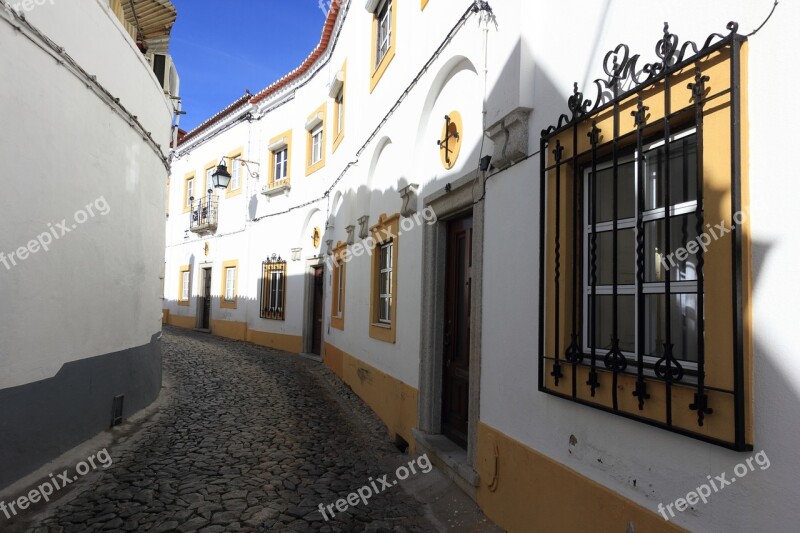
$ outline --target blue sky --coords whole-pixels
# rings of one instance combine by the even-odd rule
[[[173,29],[170,49],[180,76],[183,110],[188,113],[181,118],[180,128],[188,131],[243,95],[246,88],[256,93],[298,66],[318,44],[325,18],[317,0],[172,0],[178,11],[177,21]]]

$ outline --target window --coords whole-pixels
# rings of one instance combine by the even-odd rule
[[[243,161],[243,150],[238,150],[229,154],[228,155],[228,170],[231,175],[231,179],[226,192],[226,198],[229,198],[237,196],[242,193],[242,182],[245,174],[244,173],[245,167]]]
[[[576,85],[568,106],[573,112],[542,132],[539,309],[539,390],[735,450],[752,450],[751,391],[752,364],[751,299],[750,235],[746,213],[747,172],[742,164],[741,117],[745,112],[741,88],[740,49],[744,40],[733,31],[727,36],[715,35],[706,47],[680,62],[671,56],[635,69],[628,50],[609,53],[605,65],[614,64],[621,79],[597,82],[608,89],[598,107],[591,110]],[[677,43],[671,54],[678,53],[677,37],[668,34],[660,41]]]
[[[347,251],[347,244],[340,242],[333,251],[332,275],[331,322],[331,326],[338,329],[344,329],[345,294]]]
[[[292,131],[289,130],[271,139],[268,148],[270,154],[269,187],[270,189],[278,187],[288,187],[290,183],[290,164],[292,135]]]
[[[377,69],[380,64],[387,54],[391,45],[392,33],[391,21],[392,13],[392,0],[387,0],[382,3],[376,14],[377,24],[377,46],[376,53],[375,68]]]
[[[184,195],[183,200],[184,212],[189,212],[191,209],[192,199],[195,195],[195,174],[190,174],[185,177],[184,186]]]
[[[263,263],[262,299],[261,300],[261,318],[273,320],[285,320],[286,288],[286,262],[273,253],[273,256]]]
[[[393,242],[390,241],[380,245],[379,287],[378,296],[378,321],[387,324],[391,324],[392,315],[391,311],[392,303],[392,277],[393,271],[392,267],[393,247]]]
[[[372,256],[371,293],[371,309],[370,337],[387,342],[395,343],[396,337],[397,307],[397,275],[399,236],[398,228],[400,215],[399,213],[389,217],[381,215],[378,224],[371,228],[373,238],[375,245]]]
[[[341,70],[336,73],[331,83],[329,94],[333,101],[334,105],[334,139],[332,145],[332,151],[336,151],[344,136],[345,122],[345,102],[346,80],[346,69],[347,65],[346,60]]]
[[[233,301],[235,298],[235,285],[236,269],[233,267],[229,267],[225,269],[226,275],[225,301]]]
[[[190,301],[191,289],[191,279],[190,274],[191,270],[189,265],[180,267],[179,286],[178,304],[184,306],[188,306]]]
[[[344,94],[343,89],[335,96],[335,110],[336,116],[335,133],[337,138],[343,132],[344,128],[344,106],[343,102]]]
[[[374,90],[395,55],[396,45],[397,3],[393,0],[383,0],[375,11],[373,19],[373,34],[372,65],[370,87],[370,93]]]
[[[323,131],[321,126],[311,132],[312,146],[311,165],[314,165],[320,162],[322,158],[322,143]]]
[[[324,167],[325,163],[325,146],[326,138],[325,121],[327,106],[327,102],[308,117],[305,127],[307,134],[306,175],[309,175]]]
[[[286,179],[288,175],[288,148],[282,148],[273,153],[273,157],[274,165],[273,174],[275,182],[279,182]]]
[[[696,370],[697,354],[697,256],[689,256],[678,262],[665,256],[664,250],[666,211],[664,207],[665,163],[665,144],[663,140],[644,146],[643,152],[618,160],[617,171],[616,220],[614,216],[613,163],[607,162],[597,165],[595,174],[587,167],[584,178],[584,211],[588,214],[584,242],[584,349],[587,354],[592,349],[606,353],[613,348],[612,338],[618,339],[619,350],[634,365],[637,355],[636,336],[638,315],[636,264],[637,211],[636,186],[641,162],[644,203],[642,214],[644,225],[644,279],[641,287],[644,294],[644,358],[646,363],[655,365],[664,355],[666,276],[671,280],[670,295],[672,299],[670,325],[674,345],[672,354],[676,359],[691,363],[685,368]],[[693,129],[671,137],[670,162],[670,250],[676,250],[697,237],[697,182],[696,133]],[[596,254],[594,284],[589,276],[589,250],[593,247]],[[616,308],[614,302],[614,290],[617,294]],[[592,314],[595,318],[592,331]]]
[[[220,308],[236,309],[238,296],[238,261],[233,261],[227,261],[223,263],[222,268],[223,275],[222,280],[222,297],[220,300]]]

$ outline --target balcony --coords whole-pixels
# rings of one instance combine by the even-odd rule
[[[190,214],[190,231],[197,234],[210,234],[216,231],[218,223],[218,198],[210,195],[192,203]]]
[[[289,179],[284,179],[265,186],[261,189],[261,194],[269,198],[275,196],[282,195],[287,195],[291,187]]]

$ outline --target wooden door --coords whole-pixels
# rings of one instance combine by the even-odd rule
[[[311,352],[317,355],[321,355],[323,316],[323,292],[324,270],[322,266],[314,266],[313,292],[312,297],[313,301],[312,328],[312,341]]]
[[[442,433],[460,445],[466,447],[467,435],[469,395],[470,323],[471,305],[472,230],[473,225],[472,216],[449,222],[448,226],[445,289],[445,301],[443,371]]]
[[[212,298],[211,295],[211,279],[212,269],[203,269],[203,294],[201,326],[202,329],[210,329],[210,318]]]

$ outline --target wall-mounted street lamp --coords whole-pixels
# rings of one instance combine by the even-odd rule
[[[237,157],[222,156],[216,170],[212,175],[212,179],[214,187],[220,189],[226,189],[231,181],[231,176],[225,163],[226,160],[234,161],[238,161],[246,167],[250,176],[256,179],[259,179],[259,174],[251,170],[249,165],[254,165],[259,166],[259,163],[251,161],[244,160]]]
[[[231,176],[227,169],[227,167],[224,163],[224,157],[220,163],[217,167],[216,171],[212,175],[212,180],[214,188],[221,189],[226,189],[231,181]]]

